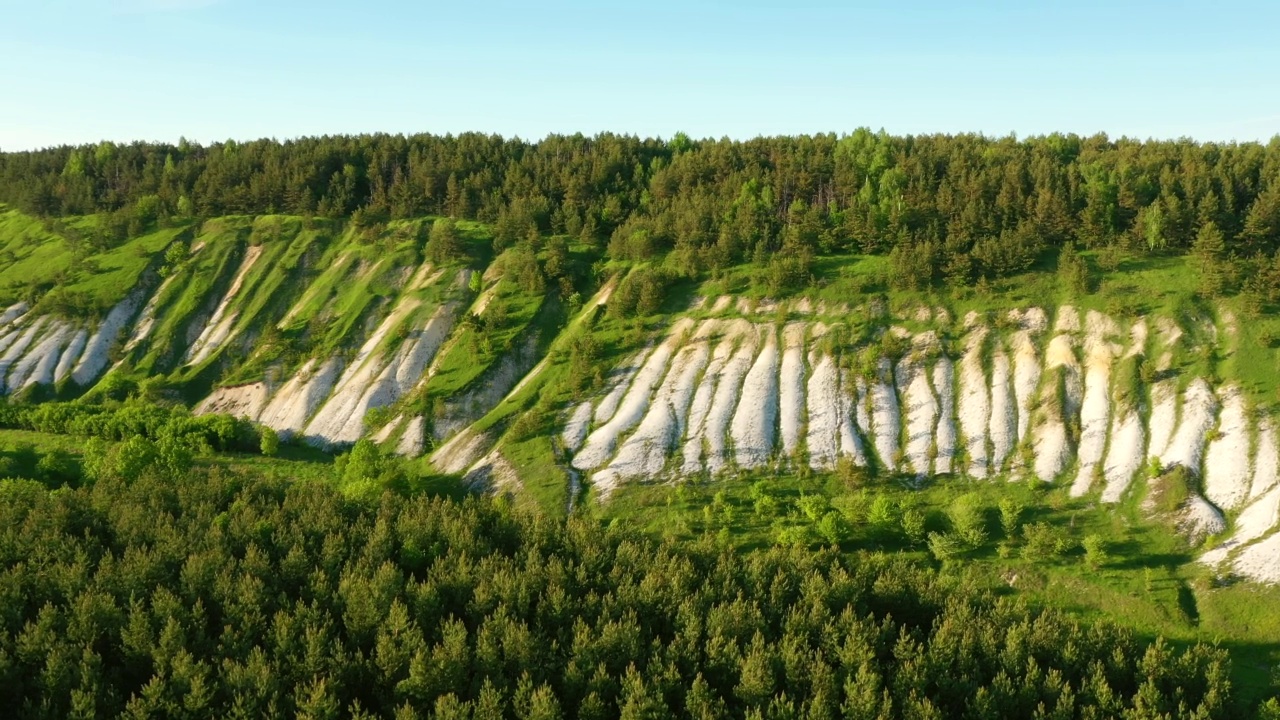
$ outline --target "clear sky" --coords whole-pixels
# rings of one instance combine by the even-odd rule
[[[0,149],[11,150],[101,140],[222,140],[338,133],[484,131],[535,139],[550,133],[611,131],[667,138],[680,129],[696,137],[845,132],[863,125],[896,133],[977,131],[992,135],[1068,132],[1209,140],[1265,140],[1280,132],[1280,4],[1273,0],[1198,2],[1142,0],[877,1],[873,2],[656,0],[622,3],[551,0],[517,2],[374,0],[343,2],[288,0],[0,0]]]

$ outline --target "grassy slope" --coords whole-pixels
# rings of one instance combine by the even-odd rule
[[[0,306],[7,306],[27,295],[30,288],[57,288],[43,305],[54,305],[51,301],[59,294],[81,300],[78,306],[95,314],[103,314],[127,296],[137,285],[142,274],[171,243],[188,231],[187,225],[159,228],[100,253],[78,252],[75,243],[37,219],[0,206]],[[97,221],[93,217],[60,220],[62,226],[81,233],[90,233]]]

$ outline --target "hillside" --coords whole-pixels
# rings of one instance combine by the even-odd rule
[[[1223,572],[1270,583],[1280,578],[1275,529],[1280,502],[1273,347],[1280,325],[1268,316],[1241,318],[1238,303],[1202,299],[1184,260],[1133,261],[1080,295],[1062,287],[1061,273],[1027,273],[992,291],[885,291],[883,262],[867,256],[831,257],[809,286],[775,299],[748,273],[690,285],[648,265],[595,265],[594,251],[557,238],[492,254],[488,228],[447,221],[409,220],[369,226],[284,216],[228,217],[155,230],[101,254],[77,254],[59,231],[11,209],[2,215],[6,251],[17,259],[1,292],[0,365],[10,401],[82,397],[87,401],[138,395],[258,422],[290,440],[338,451],[363,438],[461,477],[466,484],[525,495],[553,510],[583,501],[600,504],[643,484],[834,472],[918,484],[938,476],[993,482],[1031,478],[1107,506],[1156,496],[1165,483],[1181,493],[1169,519],[1195,546],[1211,539],[1199,560]]]
[[[476,136],[329,138],[284,143],[66,148],[0,155],[0,276],[0,470],[89,493],[103,477],[195,484],[225,477],[330,485],[362,509],[391,494],[485,494],[562,528],[625,529],[680,545],[806,553],[830,545],[858,564],[888,557],[970,590],[1133,630],[1145,644],[1160,636],[1183,648],[1223,643],[1244,705],[1259,703],[1275,691],[1280,629],[1271,611],[1280,591],[1280,393],[1280,179],[1277,146],[1112,141],[1102,138],[893,137],[861,131],[849,136],[722,141],[550,138],[536,144]]]

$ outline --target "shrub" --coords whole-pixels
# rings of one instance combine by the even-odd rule
[[[999,503],[999,508],[1001,520],[1001,527],[1006,538],[1013,539],[1017,535],[1021,522],[1021,516],[1024,510],[1023,504],[1009,497],[1004,497]]]
[[[1092,569],[1096,570],[1108,562],[1107,544],[1105,540],[1100,536],[1096,534],[1089,534],[1084,540],[1082,544],[1085,553],[1084,558],[1085,563]]]
[[[817,526],[817,532],[832,545],[839,545],[848,539],[852,534],[852,526],[841,512],[830,510],[823,515]]]
[[[985,526],[985,510],[980,503],[980,497],[975,493],[970,493],[956,498],[951,505],[947,512],[957,538],[969,549],[977,548],[987,540],[987,534]]]
[[[878,495],[873,500],[867,514],[868,523],[881,531],[894,525],[896,507],[893,500],[888,495]]]
[[[931,554],[940,562],[945,562],[957,556],[965,550],[965,542],[952,533],[946,533],[930,532],[928,536],[928,544]]]
[[[259,431],[260,433],[260,451],[263,456],[271,457],[277,454],[279,447],[279,435],[273,428],[266,426],[261,426]]]
[[[914,544],[918,544],[926,539],[926,518],[923,512],[913,508],[904,510],[901,516],[901,526],[906,537]]]

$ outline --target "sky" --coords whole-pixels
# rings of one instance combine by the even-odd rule
[[[897,133],[970,132],[1023,136],[1055,132],[1218,141],[1265,141],[1280,133],[1280,4],[1272,0],[1201,2],[1134,0],[1029,1],[877,0],[868,2],[657,0],[623,3],[547,0],[532,2],[365,0],[346,2],[283,0],[0,0],[0,149],[8,151],[103,141],[210,141],[346,133],[484,132],[535,139],[551,134],[614,132],[668,138],[679,130],[697,138],[837,132],[866,127]]]

